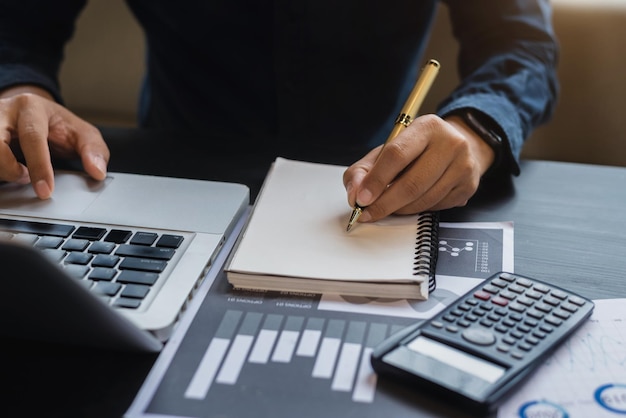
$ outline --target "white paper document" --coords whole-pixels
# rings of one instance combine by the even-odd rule
[[[583,418],[626,417],[626,299],[594,300],[596,305],[592,317],[549,358],[532,376],[498,411],[498,418],[531,418],[535,417],[568,418]]]

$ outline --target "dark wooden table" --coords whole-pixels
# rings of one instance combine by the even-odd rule
[[[442,221],[514,221],[515,271],[521,274],[546,280],[571,289],[590,298],[626,297],[626,237],[626,168],[540,161],[522,161],[522,175],[507,182],[485,185],[466,207],[442,212]],[[82,417],[120,417],[127,410],[155,360],[155,355],[122,353],[5,339],[0,340],[0,368],[4,390],[0,392],[1,410],[8,416]],[[331,156],[326,150],[291,142],[270,147],[268,139],[259,139],[258,146],[243,148],[233,139],[222,139],[214,146],[189,136],[132,130],[102,128],[113,152],[109,170],[126,172],[240,182],[248,185],[254,198],[272,161],[276,156],[347,165],[361,155],[364,150],[341,150]]]

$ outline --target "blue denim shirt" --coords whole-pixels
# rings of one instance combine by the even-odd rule
[[[510,146],[507,171],[516,174],[522,144],[536,126],[550,119],[558,93],[556,73],[558,46],[551,24],[551,9],[548,0],[450,0],[439,2],[435,0],[387,0],[383,2],[316,0],[126,0],[145,32],[147,50],[146,73],[139,105],[139,126],[200,132],[208,139],[213,134],[232,134],[258,144],[259,138],[308,141],[327,147],[338,142],[373,146],[383,141],[424,60],[423,53],[438,6],[448,7],[454,34],[460,46],[458,67],[461,83],[440,105],[437,112],[442,117],[460,108],[473,108],[489,116]],[[0,15],[0,89],[16,84],[31,83],[46,88],[62,103],[58,77],[65,42],[73,35],[74,21],[85,4],[85,0],[5,0]]]

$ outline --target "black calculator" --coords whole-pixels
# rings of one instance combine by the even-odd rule
[[[508,272],[500,272],[488,278],[431,319],[410,326],[392,336],[375,348],[371,356],[372,368],[382,377],[399,378],[417,391],[440,395],[448,401],[476,412],[486,413],[494,411],[509,392],[536,368],[571,334],[591,316],[594,306],[592,301],[564,289],[539,280]]]

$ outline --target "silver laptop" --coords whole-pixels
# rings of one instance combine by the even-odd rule
[[[249,205],[249,188],[239,184],[109,172],[105,181],[97,182],[80,173],[60,171],[55,174],[55,189],[52,199],[42,201],[37,199],[30,185],[0,184],[0,266],[3,300],[0,304],[0,335],[126,350],[158,351],[168,339],[195,290],[211,268],[220,268],[215,262]]]

